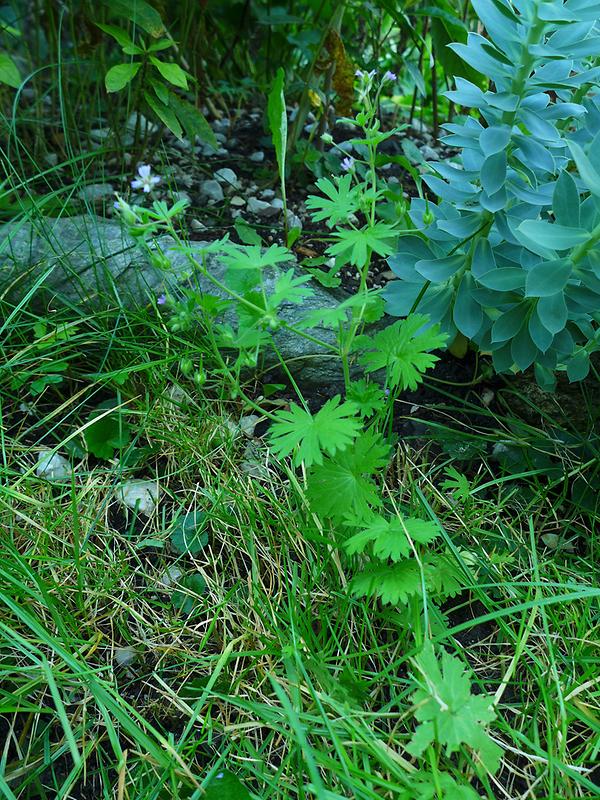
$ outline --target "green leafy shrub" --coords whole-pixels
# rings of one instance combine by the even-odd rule
[[[414,198],[409,212],[416,232],[401,237],[396,254],[388,262],[400,280],[390,283],[385,292],[388,313],[404,317],[417,309],[439,323],[452,339],[463,336],[472,341],[483,351],[491,351],[497,372],[524,370],[534,364],[539,383],[551,387],[556,369],[565,369],[571,381],[587,376],[590,354],[599,347],[598,312],[600,305],[600,124],[600,67],[591,65],[600,53],[597,4],[586,0],[568,0],[566,4],[544,0],[474,0],[473,6],[488,35],[470,33],[466,44],[453,44],[453,50],[471,67],[494,81],[487,92],[464,78],[456,78],[456,89],[445,94],[458,105],[475,109],[479,114],[445,126],[445,142],[462,150],[455,163],[431,163],[423,181],[440,202]]]
[[[97,22],[96,25],[118,43],[126,60],[109,68],[105,75],[105,86],[108,93],[120,92],[131,85],[133,90],[134,107],[136,111],[144,111],[155,117],[180,139],[184,131],[192,142],[197,135],[216,148],[217,144],[213,132],[202,113],[191,103],[179,96],[174,89],[187,91],[192,76],[176,63],[157,55],[175,47],[175,42],[165,29],[160,14],[152,7],[145,3],[137,3],[134,7],[112,0],[108,8],[122,20],[121,25],[108,24]],[[136,143],[142,130],[138,116],[135,133]]]

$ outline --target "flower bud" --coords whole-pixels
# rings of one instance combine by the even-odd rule
[[[161,252],[153,252],[150,257],[151,263],[153,266],[161,270],[165,270],[169,269],[170,265],[169,259]]]
[[[195,385],[199,388],[203,386],[206,381],[206,373],[202,370],[198,370],[194,373],[193,380]]]
[[[192,359],[187,357],[181,359],[180,364],[180,369],[184,376],[188,377],[191,373],[194,367]]]

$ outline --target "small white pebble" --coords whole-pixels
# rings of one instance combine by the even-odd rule
[[[287,221],[289,229],[294,229],[296,228],[302,230],[302,222],[296,214],[290,210],[288,210],[287,215]]]
[[[240,417],[239,428],[244,436],[250,438],[254,435],[254,431],[258,422],[262,419],[257,415],[252,414]]]
[[[64,457],[59,454],[46,451],[39,452],[36,469],[36,475],[41,478],[51,481],[60,481],[71,477],[72,473],[72,468],[69,462]]]
[[[158,579],[159,584],[164,587],[168,588],[177,583],[183,574],[183,569],[174,564],[167,567]]]
[[[114,656],[114,660],[119,667],[124,667],[132,665],[138,656],[136,650],[133,646],[115,647]]]
[[[481,396],[481,401],[483,405],[487,408],[490,406],[493,401],[495,396],[494,392],[490,389],[485,389]]]
[[[154,511],[158,502],[160,490],[155,481],[145,480],[133,480],[125,483],[118,489],[117,494],[120,501],[127,507],[149,517]]]

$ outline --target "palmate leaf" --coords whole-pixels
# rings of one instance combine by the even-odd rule
[[[371,252],[375,252],[384,257],[392,255],[395,250],[395,244],[397,237],[397,233],[393,227],[383,222],[376,222],[375,224],[363,229],[339,229],[333,234],[339,241],[327,248],[327,255],[334,257],[342,254],[352,264],[360,268],[364,267]]]
[[[414,784],[408,789],[400,793],[397,800],[480,800],[480,795],[467,785],[459,785],[449,773],[438,773],[435,780],[433,776],[424,772],[418,775]],[[438,789],[438,785],[442,792],[441,798]]]
[[[273,291],[268,299],[268,304],[270,308],[277,308],[282,302],[300,304],[304,299],[313,295],[313,290],[304,284],[311,280],[309,275],[295,275],[294,270],[290,269],[277,278]]]
[[[411,777],[411,781],[415,781],[410,787],[399,794],[396,800],[480,800],[481,796],[467,784],[459,785],[449,773],[439,772],[436,776],[423,772]]]
[[[327,178],[320,178],[316,183],[317,188],[327,197],[321,197],[311,194],[306,201],[306,206],[311,212],[312,219],[316,222],[325,220],[330,228],[340,222],[346,221],[351,214],[358,210],[360,203],[359,186],[351,187],[352,176],[348,174],[333,181]]]
[[[378,488],[370,476],[386,466],[389,455],[389,447],[383,441],[380,435],[367,430],[353,444],[337,455],[312,468],[308,476],[308,498],[314,510],[324,516],[340,520],[352,513],[357,520],[362,520],[370,514],[372,508],[379,507],[382,503]]]
[[[464,580],[461,573],[457,569],[456,564],[452,556],[441,553],[427,555],[424,560],[424,564],[425,580],[428,591],[438,600],[454,597],[462,591],[464,587]]]
[[[402,562],[390,565],[385,564],[368,567],[352,579],[350,586],[353,595],[357,597],[367,597],[380,599],[382,603],[395,605],[408,603],[411,597],[420,594],[422,587],[420,570],[415,559],[407,559]]]
[[[385,404],[385,395],[383,390],[375,383],[371,383],[364,379],[355,381],[351,381],[348,387],[347,399],[353,402],[357,406],[359,414],[363,417],[369,417],[377,411],[381,410]]]
[[[437,324],[423,331],[420,329],[429,321],[425,315],[414,314],[406,319],[397,322],[371,337],[359,337],[356,342],[357,348],[364,351],[359,359],[366,372],[373,372],[383,369],[388,369],[388,379],[390,386],[414,390],[422,379],[422,374],[440,359],[428,351],[444,346],[447,336],[439,332],[441,328]]]
[[[307,314],[300,322],[300,326],[304,328],[319,327],[334,327],[347,322],[349,315],[353,308],[360,309],[363,321],[370,322],[380,319],[380,304],[378,296],[373,294],[365,296],[357,293],[334,306],[317,308]]]
[[[241,246],[232,245],[228,243],[220,255],[220,259],[227,269],[226,275],[229,286],[237,292],[242,293],[256,286],[260,281],[262,271],[267,268],[281,264],[294,258],[293,254],[286,248],[279,245],[272,245],[266,250],[259,245]]]
[[[415,718],[420,722],[406,750],[417,758],[435,741],[446,748],[446,756],[456,752],[465,744],[477,751],[485,767],[494,772],[497,768],[501,751],[488,737],[483,726],[496,718],[491,699],[484,695],[471,695],[471,683],[467,669],[463,662],[441,648],[441,667],[431,642],[427,640],[420,654],[413,662],[419,675],[418,680],[420,687],[412,697],[415,710]]]
[[[221,255],[222,262],[231,270],[259,269],[260,270],[294,259],[294,255],[286,248],[279,245],[272,244],[269,248],[265,249],[258,245],[244,246],[229,246],[225,252]]]
[[[323,453],[333,456],[337,452],[346,448],[358,434],[361,426],[360,422],[355,416],[357,408],[353,403],[346,401],[340,405],[340,396],[336,395],[325,403],[323,407],[314,415],[291,402],[289,411],[276,411],[277,420],[271,427],[269,434],[272,449],[276,456],[281,457],[289,455],[296,450],[293,461],[296,466],[303,462],[308,467],[323,464]]]
[[[375,556],[382,559],[390,558],[397,563],[412,553],[411,541],[425,544],[436,538],[439,534],[439,530],[433,522],[414,518],[397,516],[388,519],[378,516],[368,522],[367,526],[347,540],[345,548],[349,554],[360,553],[364,552],[367,545],[371,544]]]

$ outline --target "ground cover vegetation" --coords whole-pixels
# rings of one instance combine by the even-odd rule
[[[600,720],[598,704],[598,365],[600,273],[600,13],[592,0],[477,0],[473,2],[173,2],[34,2],[0,6],[0,216],[0,795],[11,798],[427,799],[598,797]],[[134,268],[147,288],[133,298],[123,277]],[[69,251],[61,248],[73,231],[95,231]],[[51,242],[40,257],[32,233]],[[81,268],[81,252],[92,253],[94,269]],[[122,252],[105,250],[120,230]]]

